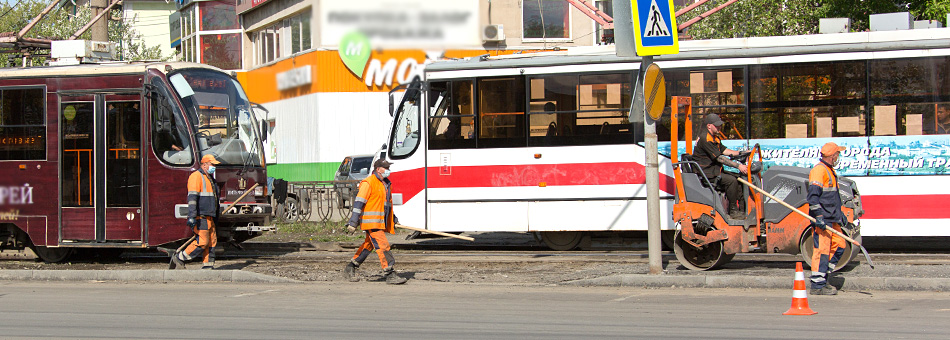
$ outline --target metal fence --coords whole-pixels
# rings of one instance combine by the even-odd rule
[[[353,201],[357,193],[357,187],[360,181],[305,181],[288,183],[288,196],[284,203],[277,206],[277,216],[280,221],[285,223],[306,221],[318,222],[345,221],[350,217]]]

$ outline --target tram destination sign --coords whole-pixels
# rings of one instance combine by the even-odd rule
[[[632,16],[636,50],[637,55],[644,56],[667,54],[679,54],[678,35],[673,6],[673,0],[631,0]]]

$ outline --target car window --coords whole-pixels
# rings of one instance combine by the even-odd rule
[[[351,159],[349,157],[345,158],[337,172],[339,174],[345,175],[349,170],[350,162]]]
[[[351,173],[360,173],[362,169],[367,169],[367,173],[369,173],[369,167],[371,166],[372,158],[370,157],[361,157],[359,158],[355,158],[352,164]]]

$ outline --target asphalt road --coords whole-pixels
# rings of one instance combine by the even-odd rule
[[[811,308],[820,313],[812,316],[784,316],[780,314],[789,308],[792,291],[744,289],[638,289],[632,288],[454,284],[412,281],[404,286],[392,286],[377,282],[309,284],[272,284],[262,285],[199,283],[168,284],[12,282],[0,282],[0,338],[20,338],[305,339],[395,338],[400,339],[470,339],[687,338],[854,339],[945,338],[950,332],[950,294],[927,292],[846,292],[839,296],[810,296]]]

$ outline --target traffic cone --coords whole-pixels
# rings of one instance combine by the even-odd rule
[[[817,313],[809,308],[807,297],[807,293],[802,264],[801,262],[796,262],[796,271],[793,289],[793,296],[790,309],[782,315],[812,315]]]

